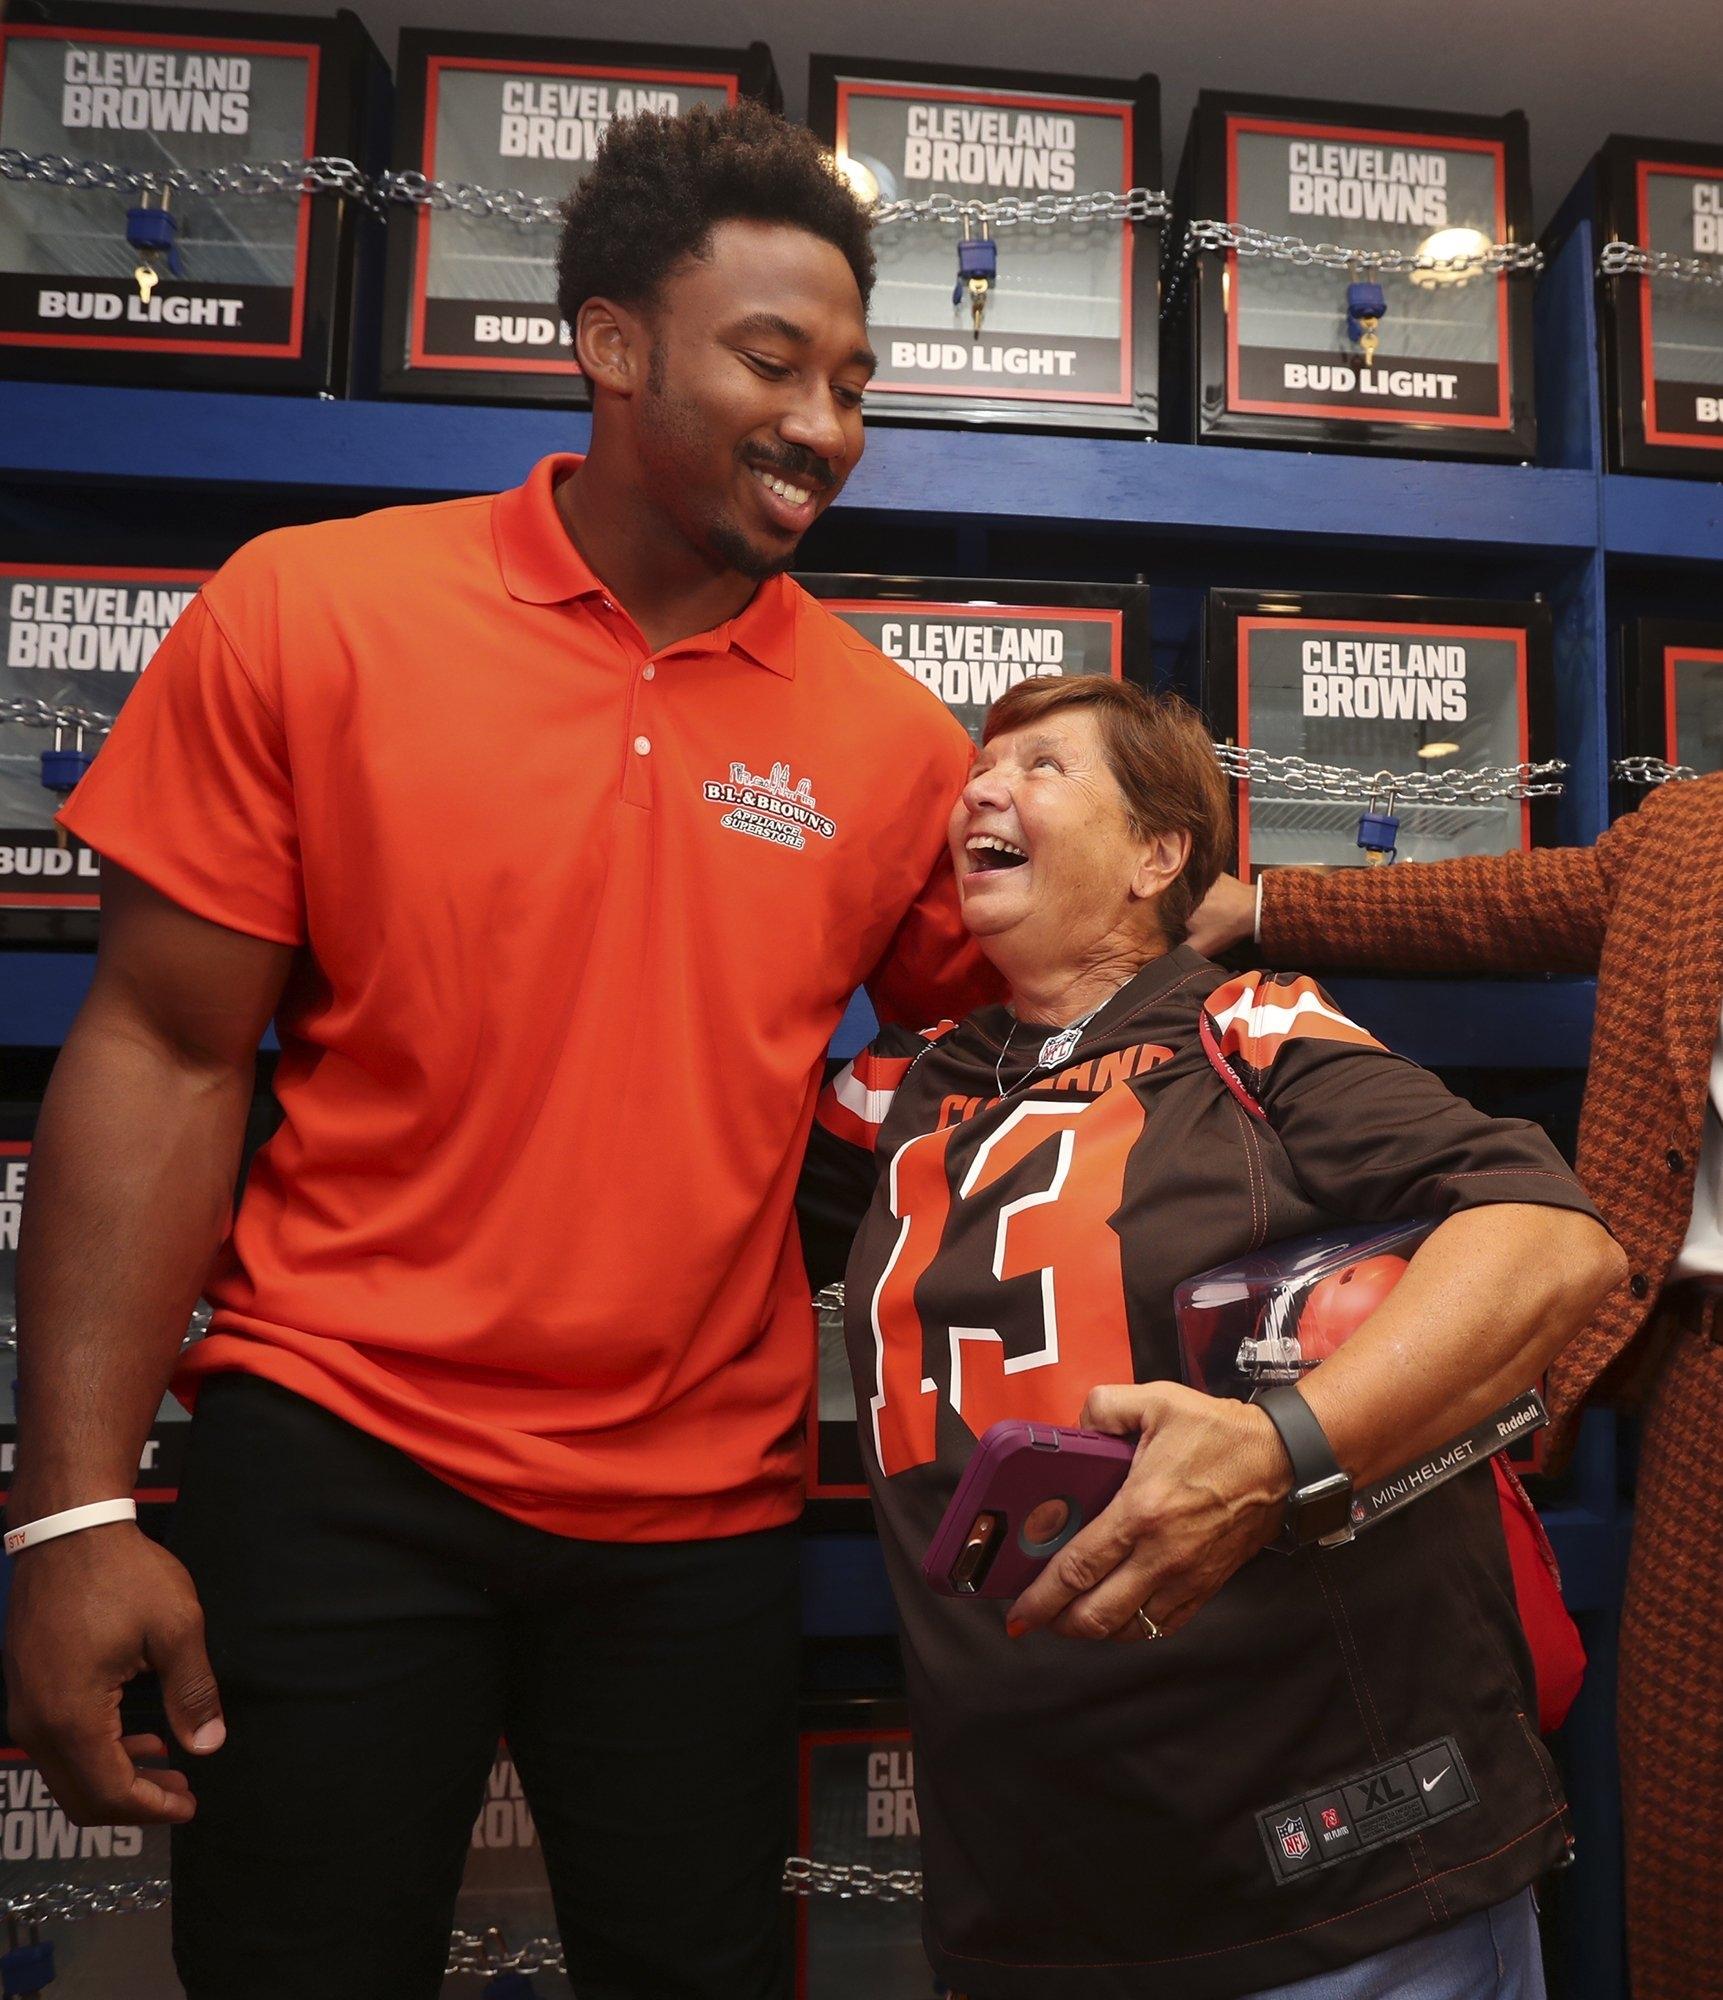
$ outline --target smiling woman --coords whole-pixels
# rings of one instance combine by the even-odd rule
[[[1534,1695],[1490,1473],[1476,1465],[1339,1548],[1331,1504],[1453,1436],[1529,1384],[1625,1268],[1578,1185],[1536,1126],[1487,1119],[1348,1020],[1312,980],[1291,972],[1228,973],[1181,940],[1230,838],[1226,790],[1201,720],[1179,701],[1090,676],[1023,683],[996,704],[948,832],[965,922],[1009,987],[1009,1000],[916,1035],[888,1027],[821,1096],[800,1195],[804,1252],[816,1285],[846,1266],[846,1336],[865,1465],[899,1608],[916,1744],[928,1945],[936,1973],[972,2000],[1336,2000],[1415,1991],[1428,2000],[1542,2000],[1528,1883],[1566,1849],[1559,1781],[1530,1728]],[[1264,1403],[1210,1396],[1180,1381],[1174,1289],[1265,1245],[1342,1225],[1419,1220],[1437,1225],[1345,1343]],[[921,1566],[978,1440],[1002,1421],[1036,1430],[1073,1423],[1135,1440],[1120,1494],[1062,1545],[1010,1607],[933,1592]],[[1059,1498],[1058,1458],[1047,1457],[1040,1496]]]
[[[1020,982],[1034,1019],[1071,1019],[1182,938],[1191,911],[1225,865],[1232,843],[1227,792],[1200,715],[1176,695],[1150,695],[1127,683],[1086,676],[1079,679],[1030,678],[1011,690],[990,711],[979,756],[951,818],[951,847],[967,924],[1015,987]]]

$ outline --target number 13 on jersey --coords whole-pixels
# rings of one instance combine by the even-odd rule
[[[890,1210],[900,1229],[870,1304],[875,1369],[870,1407],[875,1450],[883,1472],[889,1477],[935,1459],[937,1404],[942,1392],[974,1435],[1005,1417],[1073,1424],[1091,1387],[1134,1378],[1115,1216],[1121,1204],[1126,1162],[1144,1127],[1144,1106],[1132,1090],[1118,1084],[1087,1104],[1030,1097],[1019,1103],[981,1143],[954,1193],[949,1148],[961,1124],[920,1136],[900,1148],[889,1167]],[[1011,1174],[1026,1187],[1000,1207],[991,1233],[990,1280],[977,1280],[973,1324],[924,1325],[915,1298],[922,1279],[973,1227],[965,1208]],[[1010,1279],[1038,1278],[1037,1292],[1013,1297],[1001,1289]]]

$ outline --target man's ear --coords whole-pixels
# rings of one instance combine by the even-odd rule
[[[604,298],[588,298],[579,309],[573,337],[574,355],[592,386],[626,398],[635,394],[645,380],[648,356],[648,331],[638,315]]]
[[[1131,893],[1137,900],[1148,900],[1159,897],[1176,878],[1187,862],[1191,851],[1191,836],[1187,830],[1161,832],[1150,836],[1142,850],[1131,883]]]

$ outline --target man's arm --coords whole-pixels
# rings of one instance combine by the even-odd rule
[[[1322,871],[1295,868],[1269,869],[1262,874],[1259,928],[1256,891],[1231,876],[1222,876],[1191,920],[1190,942],[1210,956],[1257,936],[1266,960],[1369,970],[1440,973],[1591,973],[1597,970],[1616,877],[1654,825],[1656,811],[1643,808],[1615,823],[1592,847],[1540,849],[1500,856]]]
[[[941,847],[926,883],[900,923],[879,965],[866,978],[865,985],[880,1022],[917,1029],[945,1019],[961,1019],[977,1007],[1004,996],[1004,984],[963,924],[958,890],[948,854]]]
[[[18,1464],[8,1509],[13,1525],[133,1491],[140,1455],[213,1255],[227,1231],[259,1040],[277,1005],[295,950],[196,917],[111,863],[105,868],[100,948],[94,981],[53,1074],[37,1129],[18,1260],[19,1392]],[[120,1738],[119,1690],[141,1670],[158,1671],[172,1729],[189,1751],[208,1752],[222,1741],[219,1698],[203,1645],[201,1613],[187,1572],[133,1524],[86,1529],[19,1553],[7,1616],[6,1674],[12,1735],[34,1756],[65,1811],[84,1824],[185,1820],[194,1809],[183,1779],[139,1776],[133,1757],[160,1753],[154,1740]]]

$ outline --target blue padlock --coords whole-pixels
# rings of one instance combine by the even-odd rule
[[[129,246],[149,257],[165,253],[169,271],[175,278],[183,278],[185,273],[178,246],[178,219],[164,206],[151,207],[139,205],[127,210],[126,237]]]
[[[952,299],[954,307],[962,304],[966,291],[968,295],[974,338],[979,338],[990,290],[997,277],[998,261],[997,244],[983,227],[980,233],[971,234],[966,222],[964,235],[958,243],[958,276]]]
[[[6,2000],[18,2000],[41,1993],[53,1983],[55,1976],[53,1945],[49,1940],[39,1940],[14,1945],[0,1956],[0,1995]]]
[[[997,243],[991,236],[974,236],[961,239],[958,244],[958,278],[953,295],[953,305],[961,303],[964,290],[973,281],[978,279],[990,283],[997,278]]]
[[[1393,862],[1397,846],[1400,821],[1393,813],[1367,810],[1361,815],[1358,827],[1357,844],[1365,853],[1365,865],[1382,865]]]
[[[56,748],[41,752],[41,783],[45,788],[62,797],[69,795],[90,768],[94,753],[82,748]]]
[[[1376,326],[1387,314],[1387,305],[1383,288],[1377,280],[1352,281],[1347,292],[1347,335],[1353,342],[1359,342],[1367,330],[1374,332]],[[1365,321],[1371,322],[1366,330]]]

